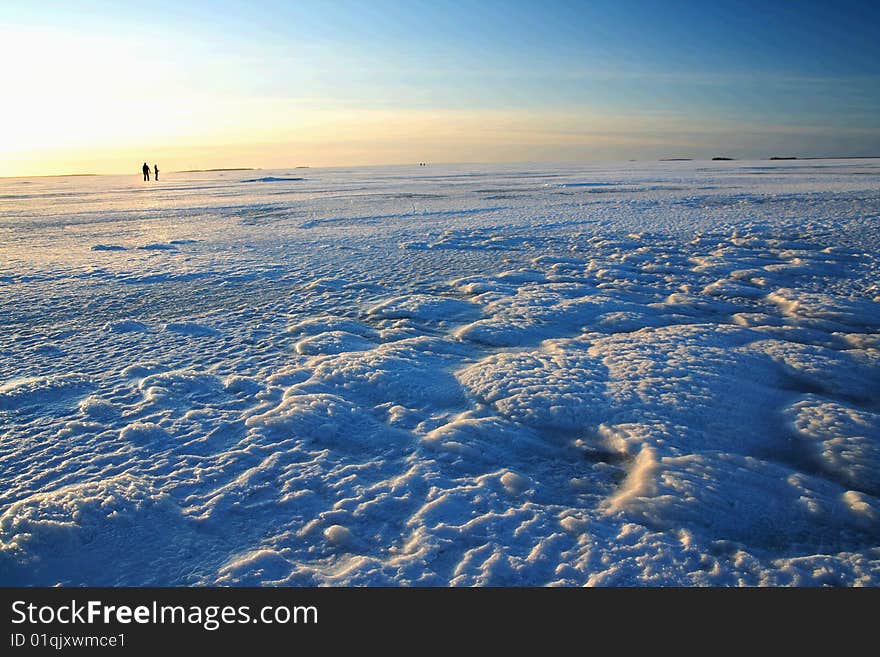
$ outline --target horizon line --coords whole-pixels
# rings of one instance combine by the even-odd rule
[[[753,158],[735,158],[723,156],[714,156],[710,158],[702,158],[678,156],[644,159],[618,159],[596,160],[579,159],[573,160],[516,160],[501,162],[473,161],[444,162],[424,163],[442,166],[470,165],[541,164],[648,162],[665,162],[686,161],[697,162],[730,161],[737,162],[781,160],[788,161],[837,160],[855,160],[880,159],[880,155],[808,156],[769,156]],[[267,168],[263,167],[228,167],[171,171],[170,174],[244,171],[276,171],[286,169],[317,169],[394,167],[409,166],[419,166],[420,162],[398,162],[379,164],[297,165]],[[21,175],[0,175],[0,180],[29,178],[105,177],[114,176],[128,176],[137,174],[118,173],[86,172],[84,173],[68,173]]]

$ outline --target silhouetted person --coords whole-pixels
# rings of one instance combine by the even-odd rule
[[[158,181],[159,174],[159,170],[157,164],[154,164],[154,180],[157,181]]]
[[[150,169],[146,162],[143,165],[142,169],[144,178],[144,181],[149,181],[150,179]]]

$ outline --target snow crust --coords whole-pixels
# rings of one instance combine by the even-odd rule
[[[149,187],[123,177],[34,179],[25,189],[9,178],[0,187],[0,584],[132,585],[880,585],[880,164],[867,160],[765,163],[701,162],[336,169],[177,174]]]

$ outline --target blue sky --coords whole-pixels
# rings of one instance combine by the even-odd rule
[[[148,3],[86,2],[0,2],[0,35],[17,70],[4,85],[19,92],[11,123],[21,126],[6,157],[28,170],[28,161],[86,163],[72,156],[88,146],[95,166],[124,161],[124,148],[158,148],[166,159],[185,149],[189,164],[214,163],[221,153],[233,153],[252,164],[338,164],[424,160],[622,159],[727,154],[739,157],[763,157],[784,152],[802,155],[880,155],[880,2],[625,2],[475,2],[375,0],[371,2],[196,2],[160,0]],[[53,129],[52,105],[80,107],[79,120],[64,133]],[[118,118],[140,106],[153,118],[128,124]]]

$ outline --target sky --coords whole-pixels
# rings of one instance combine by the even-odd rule
[[[0,0],[0,176],[138,172],[144,159],[165,171],[225,167],[271,168],[433,162],[502,162],[652,159],[668,157],[880,156],[880,3],[874,2],[611,0],[580,1],[448,0],[153,1],[148,2]]]

